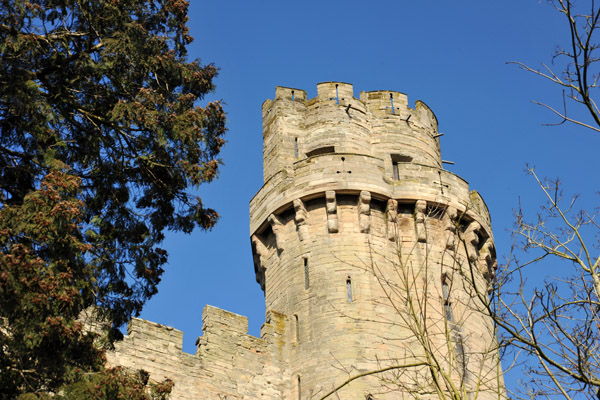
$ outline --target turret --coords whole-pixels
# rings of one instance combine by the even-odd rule
[[[250,202],[250,230],[256,278],[265,292],[266,308],[285,315],[290,328],[285,339],[289,363],[286,371],[290,398],[307,399],[325,393],[353,373],[367,372],[399,362],[410,362],[423,356],[418,339],[407,324],[407,296],[416,296],[429,312],[425,318],[437,335],[434,340],[443,342],[449,335],[442,327],[452,325],[452,338],[459,338],[463,360],[452,364],[450,355],[459,347],[458,341],[449,345],[449,367],[464,382],[470,378],[465,353],[470,353],[473,367],[497,377],[497,357],[487,351],[494,347],[495,339],[492,324],[467,289],[457,289],[466,269],[475,268],[475,289],[483,289],[493,276],[495,254],[488,210],[479,193],[469,190],[467,182],[442,167],[437,118],[429,107],[419,100],[412,109],[405,94],[393,91],[362,92],[357,100],[350,83],[326,82],[317,85],[317,98],[307,99],[305,90],[277,87],[274,99],[263,103],[264,185]],[[371,376],[344,387],[340,394],[344,399],[364,399],[382,377]],[[415,377],[423,371],[416,369],[404,376],[406,383]],[[403,398],[401,394],[387,394],[383,398]],[[454,281],[452,295],[447,289],[449,281]]]

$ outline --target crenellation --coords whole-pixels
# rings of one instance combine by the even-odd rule
[[[348,83],[338,82],[325,82],[317,84],[317,99],[320,101],[328,101],[349,100],[353,98],[353,85]]]
[[[378,91],[360,92],[360,99],[364,102],[371,113],[380,116],[388,116],[393,115],[406,120],[409,114],[408,99],[406,94],[400,92],[380,90],[382,91]]]
[[[152,380],[172,379],[175,383],[171,398],[184,400],[193,399],[221,399],[224,395],[234,399],[250,398],[255,399],[271,399],[262,394],[282,393],[285,385],[278,376],[286,369],[281,360],[283,348],[278,343],[284,335],[284,317],[279,313],[273,311],[268,314],[268,321],[264,325],[262,331],[263,337],[257,338],[247,334],[248,318],[207,305],[203,312],[203,335],[197,339],[198,350],[195,356],[181,351],[181,341],[183,333],[173,328],[139,319],[132,319],[128,335],[120,342],[116,343],[116,351],[107,353],[108,363],[132,369],[142,369],[149,372]],[[170,344],[176,344],[175,349]]]
[[[182,351],[183,337],[183,332],[182,332],[171,327],[138,318],[134,318],[129,321],[127,329],[127,336],[139,346],[158,346],[163,350],[169,352],[178,352]]]
[[[205,333],[209,332],[213,332],[216,330],[226,332],[248,334],[248,322],[247,317],[223,310],[213,306],[207,305],[202,312],[203,330]]]
[[[385,276],[399,276],[394,269],[406,262],[416,270],[428,257],[431,270],[415,282],[415,290],[425,291],[425,281],[438,279],[442,273],[452,274],[461,269],[471,252],[463,246],[457,246],[459,232],[487,264],[478,240],[492,237],[488,211],[479,195],[470,192],[467,181],[442,168],[438,122],[432,110],[421,100],[411,109],[406,94],[392,91],[362,92],[359,99],[354,98],[351,85],[338,82],[326,82],[318,85],[318,97],[306,101],[302,136],[306,158],[299,157],[286,172],[271,171],[267,174],[278,178],[269,180],[251,201],[251,233],[263,233],[265,216],[294,207],[295,218],[286,240],[290,245],[288,254],[268,259],[265,297],[267,308],[281,310],[299,330],[290,353],[290,379],[292,383],[301,375],[302,386],[317,391],[334,382],[339,370],[320,353],[325,347],[339,365],[362,365],[366,370],[392,354],[399,355],[414,351],[409,332],[393,314],[398,309],[381,302],[381,280],[372,274],[374,270]],[[386,337],[395,337],[399,341],[382,340],[380,333],[362,319],[361,315],[373,321],[395,321]],[[301,265],[302,254],[310,254],[310,286]],[[344,398],[356,398],[362,384],[344,391]],[[470,305],[470,297],[457,293],[454,298]],[[384,343],[385,355],[369,343]],[[456,304],[457,318],[467,315],[465,311]],[[447,337],[440,332],[440,346]],[[300,197],[306,207],[306,215],[301,208]],[[439,280],[433,287],[441,288]]]
[[[264,181],[267,181],[271,176],[270,172],[288,168],[300,157],[305,146],[304,127],[304,116],[306,112],[305,100],[305,93],[297,100],[291,100],[291,89],[283,88],[280,92],[281,97],[277,97],[272,101],[263,103],[263,164],[268,167],[264,169]],[[286,92],[287,96],[283,96]]]
[[[307,97],[306,96],[306,91],[300,89],[287,87],[277,86],[275,93],[275,99],[282,99],[296,101],[305,101]]]
[[[275,173],[283,169],[290,171],[291,163],[313,154],[336,153],[356,153],[374,156],[386,159],[392,154],[407,152],[412,161],[441,168],[441,159],[438,139],[434,137],[437,133],[437,121],[433,113],[422,101],[417,101],[414,110],[408,107],[407,97],[404,93],[389,91],[362,92],[359,100],[354,98],[352,85],[339,82],[326,82],[318,85],[318,97],[306,101],[306,92],[297,89],[277,87],[275,100],[263,103],[264,155],[264,176],[266,181]],[[386,170],[391,171],[391,161],[387,161]],[[292,92],[301,94],[292,101]]]
[[[396,91],[363,92],[355,99],[351,83],[325,82],[317,85],[317,97],[308,100],[304,90],[277,86],[274,99],[263,102],[263,153],[264,185],[250,202],[250,235],[256,279],[265,294],[266,315],[259,339],[248,334],[248,318],[207,305],[203,312],[203,335],[198,338],[196,355],[181,352],[182,332],[143,320],[132,320],[129,334],[108,358],[115,365],[146,369],[153,380],[168,377],[176,383],[172,399],[233,399],[237,400],[318,398],[353,375],[396,364],[411,364],[424,359],[427,351],[410,318],[427,327],[428,339],[450,375],[470,397],[476,393],[479,400],[505,399],[492,322],[472,290],[487,289],[497,265],[489,212],[480,194],[470,189],[467,181],[442,168],[438,122],[432,110],[420,100],[410,109],[407,95]],[[359,378],[336,392],[338,397],[350,400],[364,400],[370,393],[378,399],[428,398],[435,390],[430,385],[430,371],[424,366]],[[468,289],[465,270],[476,265],[473,287]],[[475,370],[485,376],[485,383],[472,378]],[[397,385],[383,389],[383,381]]]

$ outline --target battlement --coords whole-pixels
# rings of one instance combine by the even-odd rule
[[[403,93],[395,91],[380,90],[378,91],[360,92],[360,98],[367,106],[370,111],[379,116],[390,115],[396,115],[401,116],[402,113],[405,113],[404,118],[408,117],[407,113],[409,109],[408,102],[408,96]]]
[[[275,99],[283,99],[295,101],[304,101],[307,99],[307,95],[306,91],[298,89],[277,86],[276,89]]]
[[[423,165],[442,167],[438,135],[438,122],[432,110],[423,102],[418,100],[413,108],[409,108],[407,95],[397,91],[381,91],[361,92],[359,99],[355,98],[352,84],[340,82],[324,82],[317,85],[317,98],[307,99],[305,90],[277,86],[274,99],[263,102],[264,178],[265,182],[280,170],[290,170],[295,162],[318,154],[331,153],[351,153],[386,158],[386,169],[392,171],[392,155]]]
[[[353,85],[348,83],[340,82],[324,82],[317,84],[317,99],[320,101],[327,101],[331,100],[348,102],[354,99],[353,92]]]
[[[168,353],[175,353],[182,352],[183,336],[183,332],[172,327],[137,318],[132,318],[128,323],[126,339],[130,339],[135,342],[137,346],[159,349]]]
[[[111,364],[149,371],[152,380],[170,378],[176,383],[171,397],[178,400],[205,399],[213,400],[306,399],[318,398],[347,381],[335,394],[347,400],[371,398],[395,400],[413,396],[426,397],[435,392],[427,381],[425,368],[418,367],[396,370],[398,364],[419,364],[426,350],[411,318],[427,329],[427,339],[439,352],[442,365],[469,395],[475,394],[482,399],[497,399],[502,385],[494,326],[481,299],[470,292],[472,288],[485,288],[494,277],[496,258],[489,213],[482,197],[462,178],[442,168],[437,119],[426,103],[417,100],[411,109],[406,93],[386,90],[363,92],[355,99],[351,83],[327,82],[317,84],[317,96],[308,100],[305,90],[277,86],[274,99],[263,102],[263,150],[264,184],[250,202],[250,237],[256,278],[265,293],[266,316],[260,338],[249,335],[247,317],[206,305],[202,315],[203,327],[195,355],[182,352],[182,331],[140,319],[131,320],[126,338],[107,356]],[[348,376],[389,367],[389,374],[365,375],[349,383]],[[402,384],[388,391],[381,383],[395,381]],[[472,370],[486,380],[470,380]],[[416,315],[409,303],[420,304]]]
[[[489,213],[481,196],[470,188],[465,180],[442,167],[437,118],[431,109],[419,99],[411,109],[406,93],[388,90],[361,92],[357,99],[350,83],[324,82],[317,85],[317,96],[308,100],[303,90],[277,87],[274,99],[263,103],[263,137],[264,185],[250,202],[250,231],[256,279],[265,293],[266,308],[280,311],[290,317],[289,368],[299,394],[301,384],[316,392],[338,380],[346,379],[332,363],[328,354],[334,355],[337,365],[350,365],[367,370],[381,366],[381,360],[402,359],[418,346],[403,329],[405,319],[382,292],[382,281],[398,288],[403,286],[396,280],[411,268],[439,294],[443,292],[441,276],[461,276],[471,266],[477,266],[476,284],[485,287],[494,274],[495,256]],[[493,330],[483,316],[469,314],[465,319],[465,335],[471,335],[470,349],[482,349],[493,340]],[[363,389],[356,387],[340,397],[357,399],[368,397]],[[435,296],[430,296],[432,310],[439,309],[439,317],[431,316],[433,321],[445,314]],[[386,339],[382,339],[380,329],[373,329],[372,320],[386,327]],[[468,296],[463,296],[465,304],[473,300]],[[418,270],[425,265],[428,272]]]
[[[148,372],[153,380],[159,381],[168,378],[175,382],[172,397],[181,400],[203,398],[218,399],[220,395],[229,395],[233,398],[237,398],[238,394],[246,392],[251,393],[264,390],[280,393],[281,389],[277,371],[281,368],[280,353],[284,348],[281,343],[286,327],[286,317],[276,312],[268,312],[268,321],[263,326],[260,338],[249,335],[247,317],[207,305],[203,311],[203,335],[196,340],[197,350],[195,355],[182,352],[183,332],[174,328],[134,317],[129,323],[127,333],[122,341],[115,343],[115,350],[107,353],[108,364],[126,367],[133,370],[142,369]],[[269,366],[274,375],[266,377],[254,372]],[[260,398],[257,393],[251,398]]]
[[[203,323],[203,332],[212,332],[216,330],[225,331],[232,333],[237,333],[248,334],[248,321],[247,317],[237,314],[215,307],[208,305],[206,305],[203,311],[202,317]]]
[[[431,204],[450,205],[461,211],[469,211],[485,231],[491,232],[488,210],[480,196],[471,196],[467,181],[442,168],[437,117],[424,102],[417,100],[414,108],[409,108],[407,95],[399,91],[382,90],[361,92],[359,100],[354,97],[352,84],[340,82],[325,82],[317,84],[317,98],[307,99],[305,90],[277,87],[274,100],[266,100],[263,106],[263,164],[265,184],[250,203],[251,212],[250,235],[261,231],[271,223],[267,220],[271,214],[279,215],[287,209],[291,209],[293,200],[325,196],[326,191],[357,193],[367,189],[375,198],[409,201],[425,200]]]

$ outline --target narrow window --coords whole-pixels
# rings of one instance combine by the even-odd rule
[[[298,138],[296,138],[298,137],[294,138],[294,151],[295,157],[297,160],[298,156]]]
[[[450,289],[448,284],[448,280],[449,280],[445,274],[442,278],[442,284],[443,298],[444,310],[446,319],[448,322],[452,322],[452,305],[450,299]]]
[[[467,378],[468,380],[467,362],[467,358],[465,350],[465,345],[463,337],[460,331],[460,327],[453,323],[452,303],[450,297],[451,287],[450,289],[451,281],[445,273],[442,277],[442,289],[444,309],[445,317],[448,323],[448,327],[450,330],[450,337],[453,344],[455,358],[457,367],[460,371],[463,384]]]
[[[297,377],[297,386],[298,400],[301,400],[301,379],[299,375]]]
[[[308,259],[306,258],[304,258],[304,271],[305,285],[305,289],[308,289],[309,287],[309,272]]]
[[[352,302],[352,288],[351,279],[349,276],[346,281],[347,297],[347,302],[350,303]]]
[[[339,99],[338,86],[340,85],[336,84],[336,104],[340,105],[339,104]]]
[[[296,343],[298,343],[300,338],[299,320],[297,315],[295,313],[294,317],[294,321],[295,339]]]
[[[467,377],[466,358],[464,346],[464,342],[461,333],[457,332],[454,337],[455,345],[455,350],[458,366],[460,369],[463,382]]]
[[[468,363],[468,356],[465,349],[465,343],[462,335],[457,329],[452,336],[452,341],[454,345],[454,355],[456,366],[460,374],[461,382],[463,385],[470,380],[469,371],[467,367]]]
[[[409,163],[413,160],[411,156],[409,156],[401,154],[391,154],[392,165],[393,173],[393,179],[395,180],[399,180],[399,164],[402,163]]]

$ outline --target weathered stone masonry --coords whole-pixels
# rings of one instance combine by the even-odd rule
[[[426,104],[417,100],[415,108],[409,108],[406,94],[390,91],[361,92],[359,99],[354,98],[352,85],[339,82],[318,83],[318,97],[307,100],[304,90],[277,87],[274,99],[263,103],[264,185],[250,202],[250,233],[256,279],[265,292],[267,315],[259,339],[247,334],[247,318],[208,306],[203,310],[204,329],[194,356],[182,352],[182,332],[135,318],[130,324],[128,334],[109,357],[110,363],[148,371],[152,379],[171,378],[175,383],[173,399],[317,399],[352,375],[418,359],[423,355],[408,320],[404,294],[391,295],[387,288],[400,288],[409,276],[412,281],[406,290],[424,298],[428,310],[427,321],[440,349],[453,349],[447,354],[449,372],[482,398],[497,398],[503,382],[494,350],[495,337],[491,321],[481,311],[473,294],[461,279],[466,266],[476,266],[475,285],[484,288],[494,274],[495,254],[488,210],[478,192],[470,191],[467,182],[442,168],[437,119]],[[390,376],[372,376],[354,381],[337,393],[342,399],[409,399],[411,390],[426,399],[434,395],[419,368],[393,375],[397,381],[390,389]],[[441,327],[451,325],[450,337]]]

